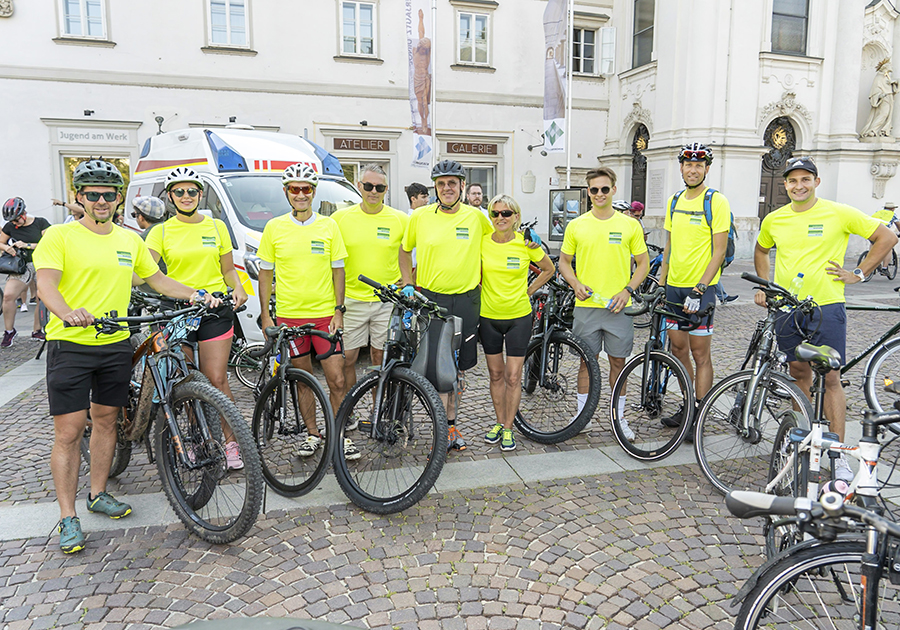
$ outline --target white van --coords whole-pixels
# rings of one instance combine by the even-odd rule
[[[327,216],[339,209],[359,203],[361,198],[356,188],[345,178],[339,161],[321,147],[299,136],[255,130],[251,127],[234,125],[224,128],[195,128],[169,132],[151,137],[146,141],[128,187],[125,204],[126,227],[140,231],[131,215],[131,200],[137,196],[153,195],[165,199],[172,215],[175,211],[166,199],[164,184],[166,175],[175,167],[186,166],[197,172],[205,185],[199,212],[222,220],[228,226],[233,248],[234,265],[248,296],[247,309],[238,316],[237,323],[248,340],[262,340],[262,334],[258,325],[260,310],[258,299],[258,260],[256,256],[263,229],[268,220],[288,212],[290,207],[283,191],[281,176],[284,169],[291,164],[304,163],[313,167],[320,175],[313,210]]]

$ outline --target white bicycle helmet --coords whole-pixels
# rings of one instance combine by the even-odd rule
[[[166,210],[165,202],[156,197],[148,196],[137,196],[132,201],[132,205],[135,211],[143,216],[152,222],[159,222],[165,217]]]
[[[626,201],[622,200],[618,200],[613,202],[612,207],[617,211],[621,211],[630,212],[632,208],[630,204]]]
[[[286,187],[289,183],[296,182],[303,182],[308,183],[314,186],[318,185],[319,178],[314,168],[306,164],[301,163],[297,163],[287,167],[284,171],[282,177],[283,186]]]
[[[174,169],[167,175],[165,183],[166,190],[169,191],[174,184],[184,182],[190,182],[196,184],[199,189],[203,191],[203,184],[197,173],[190,168],[181,166]]]

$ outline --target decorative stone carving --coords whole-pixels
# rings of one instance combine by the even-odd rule
[[[765,121],[770,119],[775,114],[779,114],[783,116],[801,116],[810,124],[812,124],[812,117],[807,108],[796,100],[796,93],[790,90],[786,90],[782,95],[781,100],[770,103],[761,109],[758,119],[758,125],[760,128]]]
[[[0,17],[11,17],[14,12],[13,0],[0,0]]]
[[[885,188],[887,181],[896,175],[898,164],[897,162],[876,162],[872,164],[870,171],[873,177],[873,191],[872,196],[876,199],[880,199],[884,197]]]
[[[860,134],[861,137],[891,137],[894,96],[900,88],[900,83],[892,78],[892,66],[889,59],[884,59],[877,66],[877,72],[870,91],[869,100],[871,107],[867,121]]]
[[[863,68],[873,68],[877,62],[885,58],[891,58],[893,54],[894,21],[899,14],[890,3],[883,0],[866,7],[863,31]],[[870,51],[878,51],[882,54],[875,58],[866,49]]]
[[[642,124],[649,129],[652,128],[652,123],[651,112],[647,109],[642,108],[640,101],[635,101],[633,104],[633,109],[625,118],[623,122],[623,128],[626,130],[631,130],[636,124]]]

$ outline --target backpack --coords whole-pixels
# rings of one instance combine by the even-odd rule
[[[731,212],[727,243],[726,248],[725,256],[721,269],[728,267],[733,262],[735,255],[735,241],[737,237],[734,214]],[[708,188],[705,193],[703,203],[703,214],[710,229],[711,241],[711,252],[712,250],[712,213],[711,202],[713,194],[717,192],[715,189]],[[675,210],[678,199],[685,190],[681,190],[674,195],[669,208],[669,218],[671,223],[673,213],[677,212],[692,215],[697,215],[702,213],[695,211]]]

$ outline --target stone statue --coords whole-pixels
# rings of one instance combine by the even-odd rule
[[[878,64],[869,97],[871,108],[867,121],[860,135],[862,137],[891,137],[894,96],[898,91],[898,81],[891,77],[892,67],[890,59],[884,59]]]
[[[13,0],[0,0],[0,17],[11,17],[14,11]]]

